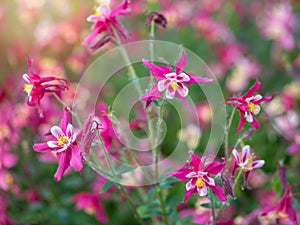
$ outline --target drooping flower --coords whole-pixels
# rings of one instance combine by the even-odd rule
[[[260,219],[269,224],[281,224],[298,225],[297,213],[294,207],[293,208],[292,197],[293,197],[292,192],[292,187],[288,186],[287,186],[284,194],[280,200],[279,199],[278,203],[273,206],[268,206],[263,209],[261,214],[262,218],[260,218]]]
[[[250,146],[248,145],[246,145],[242,148],[242,152],[240,154],[235,148],[232,152],[233,155],[237,166],[241,168],[245,174],[245,183],[247,183],[248,177],[251,171],[255,169],[262,168],[265,163],[265,161],[263,160],[256,160],[256,155],[253,153],[251,153]]]
[[[150,91],[141,97],[141,100],[147,102],[160,98],[164,91],[166,99],[172,99],[176,97],[182,100],[183,103],[187,106],[185,98],[188,94],[188,89],[185,85],[189,86],[194,83],[208,83],[214,81],[210,78],[203,78],[197,75],[191,73],[187,73],[182,70],[187,64],[186,56],[183,49],[182,54],[180,59],[175,65],[175,72],[173,69],[166,61],[167,66],[158,66],[153,64],[149,61],[143,58],[143,64],[149,68],[153,76],[158,82],[158,83],[153,86]]]
[[[44,152],[51,151],[55,152],[58,160],[58,167],[54,177],[58,182],[70,166],[76,170],[76,171],[81,172],[82,168],[82,158],[80,150],[76,140],[76,135],[74,132],[72,124],[68,122],[69,110],[65,107],[63,117],[61,121],[59,126],[53,126],[51,129],[51,133],[52,135],[51,140],[45,143],[40,143],[34,144],[33,149],[38,152]]]
[[[68,84],[67,80],[50,76],[51,77],[42,77],[36,73],[32,70],[32,59],[28,56],[29,75],[27,74],[23,74],[23,79],[24,79],[26,83],[24,85],[24,91],[28,96],[27,103],[29,106],[33,106],[37,105],[39,109],[40,114],[42,115],[42,112],[40,108],[40,102],[46,93],[56,93],[56,94],[60,93],[60,92],[68,89]]]
[[[258,94],[254,95],[255,92],[259,90],[260,86],[260,82],[256,79],[256,83],[247,91],[245,95],[238,97],[234,97],[228,98],[225,102],[226,104],[230,104],[237,108],[240,112],[240,122],[237,129],[236,134],[240,131],[243,126],[245,122],[245,120],[251,124],[255,129],[258,129],[259,125],[259,124],[254,115],[257,115],[260,111],[261,108],[259,104],[266,101],[270,101],[272,98],[272,96],[262,97],[262,96]]]
[[[129,5],[129,0],[124,0],[124,2],[113,9],[110,8],[110,0],[104,0],[100,1],[100,5],[95,9],[95,13],[87,18],[87,21],[94,23],[92,27],[92,31],[86,39],[81,43],[85,46],[90,46],[91,50],[94,51],[98,49],[108,42],[114,40],[114,38],[119,38],[122,43],[126,42],[127,36],[127,32],[121,23],[117,20],[117,16],[123,15],[127,15],[130,11],[128,7]]]
[[[196,193],[200,196],[206,196],[208,192],[208,187],[215,193],[219,200],[223,202],[227,201],[226,195],[222,188],[210,175],[216,175],[223,171],[225,164],[225,160],[223,157],[223,162],[218,162],[214,161],[206,165],[199,157],[192,153],[191,154],[191,160],[188,166],[182,168],[170,173],[166,174],[168,176],[172,176],[177,178],[182,181],[187,182],[186,184],[185,191],[184,202],[187,201],[192,194]]]

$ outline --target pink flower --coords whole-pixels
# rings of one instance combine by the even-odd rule
[[[72,124],[68,123],[68,115],[69,113],[67,108],[64,109],[64,114],[59,126],[53,126],[51,129],[52,139],[46,143],[42,143],[34,144],[33,149],[38,152],[52,151],[55,152],[58,160],[58,168],[54,176],[54,178],[58,181],[60,180],[68,168],[70,166],[76,170],[76,171],[81,172],[82,168],[82,158],[81,154],[80,149],[76,141],[76,134],[74,133]]]
[[[188,89],[185,85],[189,86],[194,83],[206,83],[214,81],[210,78],[203,78],[191,73],[186,73],[182,70],[187,64],[186,56],[183,49],[182,54],[180,59],[175,65],[175,72],[173,69],[166,61],[167,66],[157,66],[151,63],[150,61],[143,59],[143,64],[149,68],[153,76],[158,82],[158,83],[153,86],[150,91],[141,97],[141,100],[147,102],[147,103],[153,100],[160,98],[164,91],[166,99],[172,99],[176,97],[182,100],[183,103],[187,106],[185,98],[188,94]]]
[[[95,9],[95,13],[87,18],[87,22],[93,22],[92,31],[86,39],[81,43],[85,46],[90,46],[92,51],[94,51],[98,49],[108,42],[113,41],[116,35],[117,35],[121,42],[124,43],[127,37],[127,32],[121,23],[117,20],[117,16],[122,15],[127,15],[130,11],[128,8],[129,4],[129,0],[125,0],[122,4],[118,5],[113,11],[110,7],[110,0],[106,0]],[[103,35],[99,38],[100,33]]]
[[[68,82],[64,79],[53,77],[41,77],[32,70],[32,60],[29,56],[28,58],[29,72],[30,75],[27,74],[23,74],[23,79],[24,79],[26,83],[24,85],[24,91],[28,96],[27,103],[29,106],[33,106],[37,105],[39,108],[40,113],[42,116],[42,112],[40,108],[40,102],[43,97],[44,97],[45,93],[59,93],[60,91],[67,90],[68,88]]]
[[[225,165],[225,161],[224,157],[222,163],[218,162],[212,162],[206,165],[195,154],[191,153],[191,160],[188,166],[182,168],[173,172],[165,175],[169,176],[173,176],[177,178],[182,181],[187,182],[185,190],[184,202],[186,202],[193,193],[198,193],[199,196],[206,196],[208,192],[208,187],[215,193],[219,200],[223,202],[228,201],[225,193],[215,180],[209,174],[216,175],[223,171]]]
[[[225,102],[226,104],[230,104],[237,108],[240,112],[240,122],[237,129],[236,133],[238,133],[241,129],[245,122],[245,120],[251,124],[255,129],[258,129],[259,125],[258,121],[257,121],[253,115],[257,115],[260,111],[261,108],[260,108],[259,104],[265,101],[270,101],[272,98],[272,96],[264,97],[258,94],[256,95],[253,94],[260,88],[260,82],[257,80],[255,84],[248,90],[244,96],[228,98]]]
[[[88,214],[95,215],[96,219],[101,223],[107,223],[108,220],[103,207],[101,203],[100,195],[97,193],[95,193],[81,192],[72,197],[71,201],[75,203],[76,205],[76,209],[79,210],[85,210]]]
[[[292,199],[292,188],[289,186],[287,186],[284,194],[277,204],[273,206],[268,206],[263,209],[261,215],[263,220],[267,222],[269,224],[283,224],[294,225],[298,225],[297,218],[297,213],[293,206]]]
[[[288,1],[283,1],[277,4],[273,4],[271,8],[267,8],[265,17],[259,21],[258,25],[261,30],[262,34],[268,39],[275,40],[278,45],[286,50],[291,50],[294,46],[294,39],[292,33],[295,26],[295,17],[292,12],[292,8]]]
[[[254,153],[251,153],[250,147],[249,145],[245,145],[242,149],[242,151],[240,154],[235,148],[232,152],[233,155],[236,163],[238,167],[239,167],[244,171],[245,175],[245,184],[247,184],[248,177],[251,171],[255,169],[262,168],[265,163],[265,161],[263,160],[255,160],[256,156]]]

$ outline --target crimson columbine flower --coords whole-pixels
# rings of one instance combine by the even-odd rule
[[[38,152],[52,151],[55,152],[58,160],[58,167],[54,177],[58,182],[62,177],[68,168],[70,166],[76,170],[76,171],[81,172],[82,168],[82,158],[81,154],[80,149],[76,141],[76,135],[74,132],[72,124],[69,123],[68,120],[69,113],[67,108],[64,109],[64,114],[59,126],[53,126],[51,129],[52,139],[46,143],[42,143],[34,144],[33,149]]]
[[[117,20],[117,16],[122,15],[127,15],[130,11],[128,7],[129,5],[129,0],[125,0],[122,4],[118,5],[113,11],[110,7],[110,0],[105,0],[95,9],[95,13],[87,18],[87,21],[94,23],[92,27],[92,31],[86,39],[81,43],[85,46],[90,46],[91,50],[94,51],[98,49],[108,42],[113,40],[116,35],[117,35],[121,42],[124,43],[127,37],[127,32],[121,23]],[[99,35],[101,34],[103,35],[100,38]]]
[[[43,97],[44,97],[45,93],[59,93],[60,91],[67,90],[68,88],[68,84],[67,80],[59,78],[53,77],[41,77],[32,70],[32,60],[29,56],[28,58],[29,74],[23,74],[23,79],[24,79],[26,83],[24,85],[24,91],[28,96],[27,103],[29,106],[33,106],[37,105],[42,116],[42,112],[40,108],[40,102]]]
[[[226,104],[230,104],[237,108],[240,112],[240,122],[237,129],[236,134],[240,131],[243,126],[245,122],[245,120],[251,124],[255,129],[258,129],[259,125],[258,121],[257,121],[253,115],[257,115],[260,111],[261,108],[260,108],[259,104],[265,101],[270,101],[272,98],[272,96],[263,97],[259,94],[255,95],[253,94],[260,89],[260,83],[257,79],[256,82],[248,91],[245,95],[238,97],[234,97],[228,98],[225,102]]]
[[[250,147],[249,145],[245,145],[242,149],[242,151],[240,154],[235,148],[232,152],[233,155],[237,165],[239,167],[244,171],[245,175],[245,183],[247,183],[248,177],[250,173],[253,169],[257,169],[263,167],[263,166],[265,163],[265,161],[263,160],[256,160],[256,155],[253,153],[251,153]]]
[[[273,206],[268,206],[264,209],[261,211],[263,211],[261,215],[263,220],[264,220],[269,224],[281,224],[298,225],[297,218],[297,213],[293,206],[292,199],[292,188],[289,186],[287,186],[284,194],[277,204]]]
[[[143,59],[143,64],[149,68],[153,76],[158,82],[158,83],[153,86],[150,91],[141,97],[141,100],[148,102],[160,98],[164,91],[167,99],[172,99],[175,97],[181,99],[184,104],[187,105],[185,98],[188,94],[188,89],[185,85],[189,86],[194,83],[206,83],[214,81],[210,78],[203,78],[197,75],[190,73],[186,73],[182,70],[187,64],[186,56],[183,49],[182,54],[180,59],[175,65],[175,72],[173,69],[166,61],[167,66],[158,66],[151,63],[150,61]]]
[[[192,194],[196,193],[200,196],[206,196],[208,192],[208,187],[215,193],[219,200],[223,202],[228,201],[225,193],[215,180],[209,174],[216,175],[223,171],[226,162],[224,158],[222,163],[213,161],[206,166],[196,154],[191,153],[191,161],[189,162],[189,166],[180,169],[170,173],[166,176],[173,176],[177,178],[182,181],[187,182],[185,190],[184,202],[187,201]]]

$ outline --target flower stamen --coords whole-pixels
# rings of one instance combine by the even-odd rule
[[[58,146],[60,146],[60,147],[65,145],[69,143],[69,141],[67,137],[62,135],[63,136],[59,136],[58,141]]]
[[[205,184],[205,183],[202,178],[199,177],[196,182],[196,187],[198,188],[202,188]]]

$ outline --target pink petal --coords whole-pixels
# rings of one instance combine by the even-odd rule
[[[186,189],[185,191],[184,198],[183,202],[186,202],[190,197],[194,192],[195,194],[196,189],[194,189],[187,191]]]
[[[33,147],[34,151],[39,152],[49,151],[51,150],[47,144],[48,143],[37,143],[36,145],[35,143]]]
[[[255,84],[250,88],[243,97],[244,98],[248,98],[253,96],[255,92],[259,90],[260,86],[260,83],[257,79],[255,83]]]
[[[169,73],[169,69],[163,66],[157,66],[153,64],[148,60],[144,59],[142,59],[144,65],[148,67],[150,69],[151,73],[154,77],[156,80],[160,80],[165,79],[165,74]]]
[[[194,83],[209,83],[213,81],[213,79],[209,78],[204,78],[199,76],[195,74],[189,73],[186,74],[190,77],[190,80],[184,83],[189,86],[190,85]]]
[[[211,189],[216,195],[220,201],[225,202],[227,201],[227,198],[225,193],[223,189],[216,183],[215,182],[215,186],[209,186]]]
[[[6,168],[10,168],[14,166],[18,160],[18,157],[17,156],[10,153],[3,153],[5,154],[1,153],[3,154],[2,157],[2,162],[4,167]]]
[[[186,181],[187,180],[186,175],[190,173],[192,171],[189,169],[184,167],[184,168],[179,169],[170,173],[166,174],[166,176],[172,176],[177,178],[182,181]]]
[[[232,152],[232,154],[234,157],[238,165],[241,165],[241,163],[240,159],[239,154],[235,148]]]
[[[76,145],[71,147],[71,155],[70,166],[76,170],[76,171],[81,172],[82,170],[82,166],[83,166],[82,162],[82,158],[80,150],[78,146],[79,145]]]
[[[198,171],[201,165],[200,166],[201,162],[200,158],[196,155],[192,153],[190,153],[191,157],[190,166],[191,166],[195,169],[194,170]]]
[[[57,155],[58,163],[58,167],[56,172],[54,176],[55,180],[58,181],[60,180],[68,168],[70,164],[71,155],[70,151],[65,151],[55,154]]]
[[[205,170],[207,172],[211,174],[214,174],[215,175],[219,173],[224,169],[226,162],[225,158],[223,158],[223,162],[213,162],[206,167]]]
[[[66,134],[67,134],[66,132],[68,124],[69,118],[69,111],[67,107],[64,108],[63,116],[60,122],[60,125],[59,125],[62,131]]]
[[[260,128],[259,127],[259,124],[257,119],[253,117],[253,122],[250,124],[256,129]]]
[[[184,50],[182,50],[181,58],[180,58],[178,62],[177,61],[175,65],[176,69],[176,74],[177,74],[181,73],[183,66],[184,68],[187,64],[186,56]]]
[[[236,131],[236,133],[239,133],[245,122],[245,119],[242,111],[240,111],[240,121],[238,127]]]
[[[162,94],[158,89],[158,85],[157,84],[155,85],[151,88],[150,92],[147,93],[141,97],[142,102],[143,101],[147,101],[145,102],[153,100],[160,98]]]
[[[66,132],[67,137],[71,139],[73,136],[73,128],[72,124],[68,123],[67,127]]]

